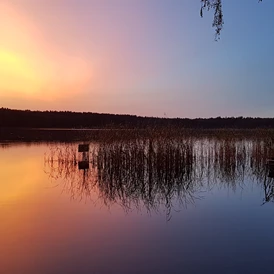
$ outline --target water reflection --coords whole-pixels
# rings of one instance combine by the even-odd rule
[[[78,144],[39,145],[11,147],[0,151],[0,162],[2,169],[0,173],[1,191],[0,208],[1,218],[0,235],[1,243],[0,273],[179,273],[183,271],[189,273],[259,273],[263,271],[271,273],[273,257],[274,224],[273,219],[274,207],[269,201],[273,201],[273,169],[269,161],[273,151],[267,142],[257,140],[199,139],[151,138],[126,141],[91,142],[89,148],[89,169],[79,170],[79,162],[84,156],[78,152]],[[178,204],[184,206],[190,203],[196,203],[180,213],[174,212],[178,208]],[[84,202],[95,201],[96,207]],[[172,220],[165,223],[165,217],[170,218],[172,214]],[[141,214],[146,210],[150,210],[152,214]],[[103,202],[112,208],[99,205]],[[158,213],[167,212],[167,214],[154,214],[155,209]],[[68,193],[60,195],[60,189]],[[43,152],[47,151],[43,163]],[[47,174],[42,173],[43,165]],[[136,207],[142,211],[136,212]],[[196,200],[203,197],[202,201]]]
[[[82,157],[77,152],[77,145],[67,145],[59,147],[51,146],[45,157],[45,170],[52,179],[62,179],[65,183],[64,188],[69,191],[72,197],[81,199],[90,197],[92,191],[97,191],[100,198],[108,205],[115,203],[122,205],[126,211],[134,207],[140,208],[144,206],[147,210],[155,210],[163,204],[169,213],[174,204],[187,205],[202,197],[203,191],[209,191],[216,185],[236,191],[238,187],[243,188],[246,181],[253,181],[261,186],[265,195],[263,203],[274,201],[274,166],[266,163],[273,154],[273,149],[267,141],[257,140],[252,141],[227,139],[197,139],[189,138],[180,140],[171,138],[167,139],[156,138],[154,139],[139,139],[127,141],[103,142],[90,144],[89,157],[89,165],[83,170],[79,170],[79,163]]]

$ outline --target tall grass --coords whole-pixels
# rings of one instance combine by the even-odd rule
[[[211,136],[204,137],[176,134],[170,130],[162,132],[153,132],[145,136],[129,136],[122,138],[111,135],[100,142],[92,143],[90,153],[90,169],[83,172],[77,169],[78,156],[75,144],[54,147],[45,155],[45,164],[51,177],[57,179],[61,178],[67,182],[67,187],[74,197],[90,197],[92,191],[96,191],[101,199],[107,204],[117,203],[128,209],[134,207],[144,207],[148,210],[156,209],[163,205],[169,213],[174,204],[186,205],[199,198],[203,190],[209,189],[217,184],[235,190],[248,178],[261,185],[266,194],[265,201],[270,201],[273,196],[274,183],[272,178],[268,178],[269,167],[266,160],[274,156],[274,148],[270,137],[266,136],[251,138],[244,138],[233,134],[215,138]]]

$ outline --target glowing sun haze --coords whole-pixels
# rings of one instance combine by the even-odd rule
[[[17,0],[1,0],[0,9],[0,107],[40,110],[64,110],[115,113],[126,113],[151,116],[186,117],[236,116],[273,116],[274,93],[273,88],[274,56],[272,52],[274,47],[274,34],[269,28],[274,25],[273,13],[274,1],[264,1],[261,5],[254,0],[223,0],[223,7],[225,18],[225,25],[219,42],[214,42],[214,29],[212,29],[212,13],[206,13],[202,20],[199,16],[200,0]]]
[[[0,6],[0,16],[1,20],[0,29],[1,36],[0,49],[0,97],[15,98],[18,100],[21,98],[28,98],[30,101],[39,98],[45,101],[60,100],[65,97],[75,96],[88,85],[91,80],[92,70],[90,64],[87,64],[84,58],[70,53],[66,53],[66,49],[54,45],[54,41],[50,41],[45,38],[38,26],[14,5],[3,3]],[[45,104],[44,108],[48,108]]]

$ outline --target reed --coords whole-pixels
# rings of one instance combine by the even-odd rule
[[[70,144],[59,146],[51,146],[45,157],[45,166],[50,177],[55,180],[63,179],[66,183],[65,188],[71,193],[72,197],[81,199],[91,197],[91,193],[95,191],[103,202],[107,205],[117,203],[127,209],[144,207],[148,210],[155,210],[163,206],[169,214],[174,204],[186,205],[198,199],[203,190],[210,189],[217,184],[235,191],[244,182],[247,177],[261,185],[266,194],[265,201],[270,201],[273,197],[273,179],[267,177],[269,173],[269,168],[266,164],[268,159],[274,152],[271,138],[267,136],[246,138],[233,134],[220,138],[209,136],[200,137],[176,133],[172,131],[153,131],[155,132],[137,133],[134,137],[130,135],[125,138],[111,135],[99,142],[93,142],[90,151],[90,169],[85,171],[78,170],[77,165],[78,158],[76,144]]]

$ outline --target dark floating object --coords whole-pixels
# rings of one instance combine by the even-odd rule
[[[268,176],[270,178],[274,178],[274,170],[270,170]]]
[[[268,165],[273,167],[274,169],[274,158],[269,159],[267,161]]]
[[[79,161],[78,164],[78,169],[80,170],[84,170],[89,169],[89,162],[87,161]]]
[[[79,144],[78,147],[78,152],[89,152],[89,144]]]
[[[272,159],[268,159],[267,161],[269,168],[269,172],[268,177],[273,178],[274,178],[274,158],[270,158]]]
[[[78,147],[78,153],[79,153],[83,154],[81,155],[81,159],[78,163],[78,169],[80,170],[84,170],[89,169],[89,144],[79,144]]]

